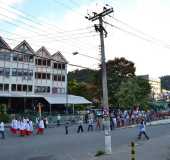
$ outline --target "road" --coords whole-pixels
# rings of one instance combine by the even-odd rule
[[[35,135],[27,137],[22,137],[14,136],[9,133],[7,133],[5,141],[0,139],[0,160],[92,160],[97,150],[104,150],[104,131],[87,132],[87,127],[85,127],[85,132],[77,134],[75,126],[68,129],[70,131],[69,135],[65,135],[64,128],[63,126],[56,128],[50,128],[45,131],[44,135]],[[116,150],[122,146],[127,144],[131,141],[136,139],[138,132],[137,128],[117,129],[112,132],[112,150]],[[151,139],[154,138],[170,134],[170,124],[165,125],[153,126],[147,126],[147,132]]]

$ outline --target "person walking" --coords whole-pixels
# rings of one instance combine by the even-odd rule
[[[4,123],[2,120],[0,123],[0,128],[1,138],[4,139],[5,139],[5,132],[4,134],[5,130]]]
[[[147,134],[146,133],[146,129],[145,125],[144,120],[142,120],[139,126],[139,132],[138,139],[141,139],[142,133],[144,135],[147,140],[149,140],[149,138]]]
[[[81,117],[79,121],[78,120],[79,125],[78,126],[77,133],[81,132],[79,131],[83,132],[83,121]]]
[[[68,133],[69,121],[66,121],[65,126],[65,134],[68,135]]]
[[[44,132],[44,123],[43,119],[40,119],[39,122],[37,132],[37,134],[43,134]]]
[[[57,116],[57,126],[60,126],[61,117],[59,113]]]
[[[91,117],[88,121],[88,133],[90,130],[93,131],[93,119]]]

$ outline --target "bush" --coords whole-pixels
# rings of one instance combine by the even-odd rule
[[[101,150],[98,150],[95,155],[96,156],[100,156],[105,154],[105,152]]]
[[[6,123],[10,122],[10,116],[7,114],[0,114],[0,121],[4,121],[2,122]]]

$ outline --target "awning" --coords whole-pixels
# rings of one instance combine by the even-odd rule
[[[91,104],[91,102],[84,98],[84,97],[72,95],[68,95],[64,94],[60,95],[56,94],[57,95],[41,95],[35,94],[19,93],[0,93],[0,97],[9,97],[13,98],[11,97],[22,98],[43,98],[47,101],[48,101],[49,104]]]
[[[84,98],[84,97],[72,95],[57,95],[55,96],[45,96],[44,98],[51,104],[91,104],[91,102]]]

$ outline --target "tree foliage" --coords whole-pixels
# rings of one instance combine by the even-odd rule
[[[136,69],[134,63],[122,57],[120,58],[115,58],[114,60],[110,60],[106,63],[107,73],[108,94],[109,98],[109,104],[111,104],[114,106],[122,106],[126,107],[133,106],[136,104],[143,105],[141,106],[146,106],[148,99],[148,94],[150,93],[150,89],[149,82],[145,80],[137,78],[135,75],[135,71]],[[102,94],[101,77],[102,77],[101,73],[101,69],[97,70],[94,70],[84,69],[82,70],[78,70],[71,72],[69,72],[68,77],[69,82],[68,83],[69,93],[72,94],[83,96],[87,98],[92,101],[95,99],[96,101],[100,101],[100,98]]]
[[[118,105],[117,97],[115,95],[119,89],[120,86],[122,82],[126,81],[129,78],[131,78],[135,76],[135,71],[136,69],[133,62],[129,61],[122,57],[120,58],[116,58],[113,60],[108,61],[106,65],[107,69],[107,72],[108,88],[109,102],[114,105]]]
[[[127,81],[123,81],[120,86],[118,91],[115,96],[117,98],[119,106],[125,108],[127,108],[135,106],[140,106],[144,108],[146,108],[148,104],[149,99],[150,87],[150,86],[147,80],[142,79],[138,78],[134,77],[136,78],[129,78]]]

